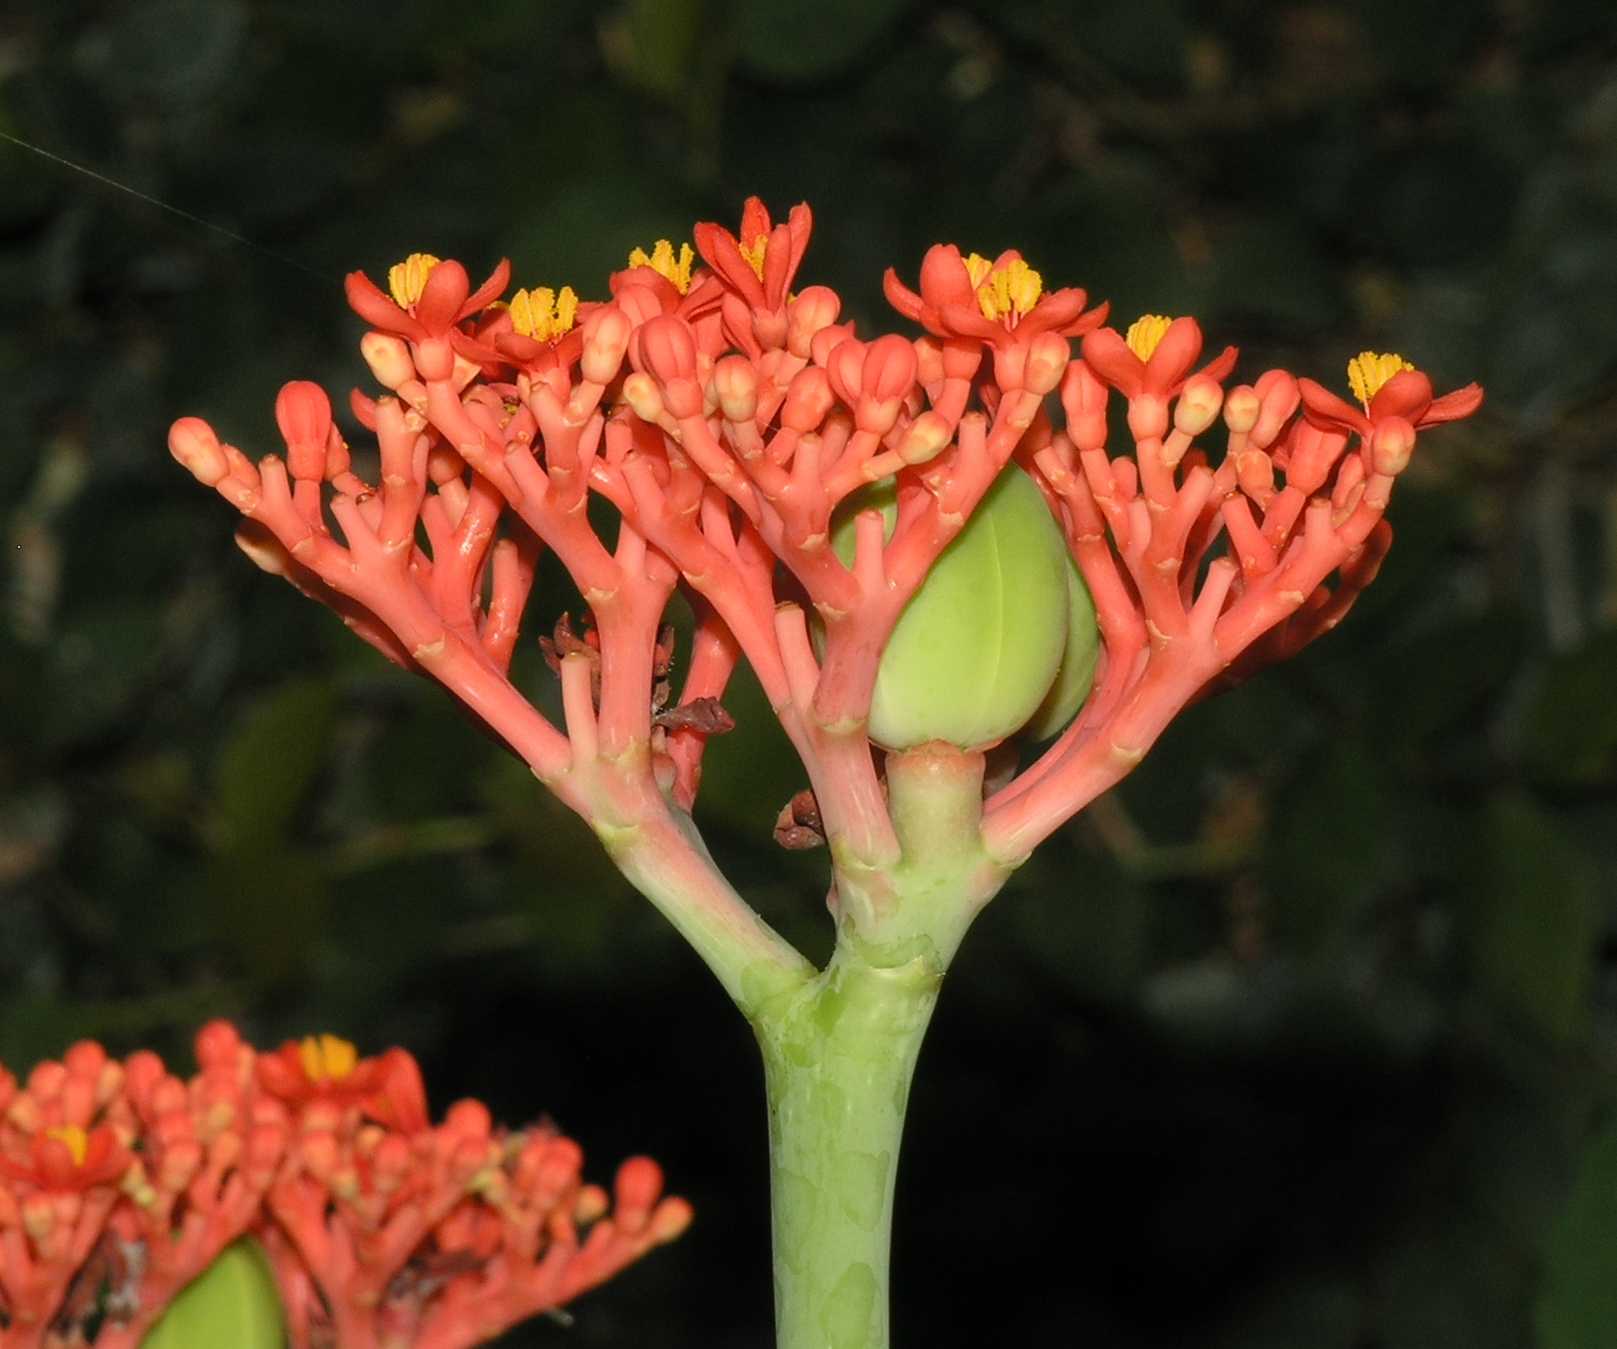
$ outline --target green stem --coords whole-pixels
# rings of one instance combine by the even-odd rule
[[[942,967],[924,955],[888,968],[864,962],[853,943],[842,942],[827,969],[795,995],[768,1009],[757,1023],[766,1069],[770,1133],[777,1349],[885,1349],[888,1344],[888,1275],[892,1202],[910,1080],[942,979]]]

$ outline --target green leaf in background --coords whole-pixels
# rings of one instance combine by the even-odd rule
[[[1585,1152],[1571,1195],[1548,1237],[1544,1254],[1544,1277],[1535,1312],[1538,1349],[1607,1349],[1617,1342],[1617,1129],[1615,1125],[1594,1139]]]
[[[228,851],[264,846],[284,834],[326,756],[334,717],[334,697],[330,685],[311,681],[292,681],[257,700],[240,720],[220,754],[215,772],[214,795],[218,843]]]
[[[183,1290],[142,1343],[142,1349],[226,1349],[282,1349],[286,1338],[280,1297],[265,1258],[255,1242],[244,1240],[226,1249],[203,1274]]]
[[[1587,855],[1558,822],[1523,796],[1503,796],[1486,812],[1486,835],[1475,853],[1476,913],[1473,946],[1474,972],[1482,991],[1501,1006],[1552,1039],[1566,1040],[1580,1029],[1586,1014],[1600,917]]]
[[[1617,699],[1613,698],[1613,671],[1617,669],[1617,626],[1596,634],[1580,649],[1558,657],[1545,671],[1528,722],[1527,757],[1537,771],[1555,782],[1594,783],[1610,772],[1617,759]]]
[[[745,65],[760,74],[786,82],[807,81],[830,75],[856,62],[905,8],[903,0],[769,0],[768,4],[756,1],[738,7],[736,30],[739,56]]]

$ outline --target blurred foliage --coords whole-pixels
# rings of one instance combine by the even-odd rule
[[[428,687],[405,679],[234,552],[226,510],[168,462],[163,433],[176,413],[203,412],[247,446],[270,444],[273,391],[292,375],[345,387],[363,376],[335,278],[424,246],[480,265],[509,250],[522,282],[597,286],[632,246],[734,214],[748,191],[820,213],[807,275],[841,285],[861,324],[885,323],[877,281],[889,263],[911,276],[930,241],[1022,248],[1047,277],[1113,299],[1118,313],[1198,311],[1213,340],[1241,340],[1247,377],[1279,360],[1330,382],[1361,347],[1403,351],[1447,388],[1478,377],[1491,396],[1476,422],[1427,440],[1391,508],[1400,537],[1381,579],[1344,628],[1293,664],[1186,715],[1132,779],[1036,856],[967,941],[923,1063],[900,1198],[896,1320],[901,1343],[1610,1349],[1617,1329],[1617,454],[1617,21],[1598,5],[1097,0],[943,4],[688,0],[356,6],[250,0],[17,0],[0,20],[0,130],[117,179],[129,192],[0,143],[0,536],[0,1057],[18,1067],[86,1033],[183,1057],[189,1029],[213,1014],[239,1016],[261,1041],[318,1027],[420,1050],[440,1103],[472,1091],[515,1120],[550,1111],[589,1146],[600,1174],[631,1149],[654,1152],[700,1214],[692,1236],[582,1307],[572,1332],[542,1322],[511,1344],[758,1346],[769,1318],[762,1113],[749,1036],[695,961],[602,860],[583,829]],[[715,747],[700,816],[723,863],[772,923],[823,951],[822,858],[773,852],[768,825],[801,779],[754,688],[730,698],[743,730]],[[574,601],[551,575],[530,619],[538,632]],[[555,699],[532,650],[525,686]]]

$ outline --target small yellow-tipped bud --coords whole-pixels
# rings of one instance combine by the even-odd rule
[[[415,252],[390,268],[388,276],[390,291],[395,302],[403,308],[408,309],[417,304],[429,274],[440,262],[440,258],[427,253]]]
[[[935,411],[928,411],[917,417],[907,430],[896,449],[899,458],[908,465],[916,466],[929,462],[945,449],[951,440],[951,429],[947,421]]]
[[[1130,325],[1125,336],[1126,345],[1142,361],[1149,361],[1174,319],[1169,316],[1144,314]]]
[[[169,444],[172,456],[193,474],[195,478],[205,486],[215,486],[226,477],[229,471],[228,459],[211,427],[200,418],[186,417],[176,421],[170,429]]]
[[[623,397],[635,414],[643,421],[654,424],[658,422],[664,411],[663,401],[655,380],[646,372],[636,372],[625,379],[622,387]]]
[[[1383,386],[1394,376],[1404,371],[1416,369],[1413,365],[1396,353],[1377,353],[1365,351],[1349,361],[1347,369],[1348,381],[1353,394],[1367,410],[1370,403]]]
[[[580,371],[586,381],[602,385],[610,383],[617,375],[633,328],[627,316],[614,306],[608,305],[594,311],[584,327]]]
[[[1176,430],[1188,436],[1195,436],[1206,430],[1217,417],[1222,401],[1222,391],[1216,381],[1204,376],[1196,376],[1187,381],[1175,405],[1173,422]]]
[[[396,390],[403,384],[415,378],[416,372],[406,341],[396,336],[372,331],[365,333],[360,342],[361,355],[379,384],[390,390]]]
[[[1248,434],[1256,424],[1261,411],[1261,402],[1255,390],[1250,385],[1241,385],[1230,391],[1224,403],[1224,419],[1229,429],[1238,434]]]
[[[1042,397],[1052,392],[1059,386],[1071,357],[1071,349],[1068,340],[1057,333],[1047,332],[1035,336],[1028,352],[1024,373],[1024,386],[1029,392]]]
[[[1372,460],[1375,471],[1380,474],[1395,475],[1403,471],[1410,461],[1416,439],[1415,430],[1405,418],[1394,417],[1378,422],[1375,428],[1372,441]]]
[[[750,361],[745,356],[731,355],[723,358],[714,365],[711,384],[714,395],[726,421],[733,423],[752,421],[757,409],[757,376]]]

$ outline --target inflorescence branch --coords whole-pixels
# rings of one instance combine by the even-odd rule
[[[636,250],[602,302],[579,302],[570,288],[507,291],[505,262],[475,291],[461,265],[417,253],[393,269],[386,293],[358,272],[348,278],[349,303],[371,327],[360,347],[385,394],[352,396],[353,414],[377,438],[376,483],[359,476],[323,391],[288,383],[276,405],[286,451],[254,463],[195,417],[174,424],[173,454],[247,517],[238,539],[254,560],[328,604],[389,659],[444,683],[600,833],[619,863],[687,934],[745,1008],[769,982],[802,978],[806,965],[719,877],[689,826],[707,740],[730,724],[719,702],[738,659],[748,661],[807,770],[814,823],[850,884],[832,890],[842,918],[860,932],[880,930],[893,900],[880,879],[903,858],[869,724],[879,665],[896,623],[998,478],[1014,463],[1040,487],[1093,600],[1103,648],[1097,679],[1079,715],[1022,774],[990,790],[979,820],[985,852],[1008,867],[1131,769],[1178,711],[1211,689],[1294,652],[1337,623],[1373,577],[1391,539],[1383,512],[1423,428],[1469,415],[1482,400],[1475,384],[1437,399],[1428,378],[1396,357],[1364,353],[1349,369],[1357,406],[1279,369],[1228,389],[1233,347],[1198,368],[1204,338],[1195,319],[1146,316],[1120,334],[1080,289],[1049,290],[1015,250],[990,259],[939,244],[923,258],[917,292],[888,271],[887,298],[926,335],[860,337],[827,286],[792,289],[812,228],[802,204],[779,224],[752,198],[738,232],[699,223],[691,246]],[[588,635],[557,655],[565,729],[556,728],[510,680],[510,660],[542,547],[569,572],[592,619]],[[668,708],[664,612],[677,588],[697,615],[680,697]],[[1110,446],[1108,403],[1125,400],[1130,447]],[[893,519],[854,496],[874,483],[892,486]],[[603,537],[592,497],[615,508],[615,536]],[[852,512],[852,555],[840,557],[833,537]],[[1222,456],[1205,447],[1222,419]]]

